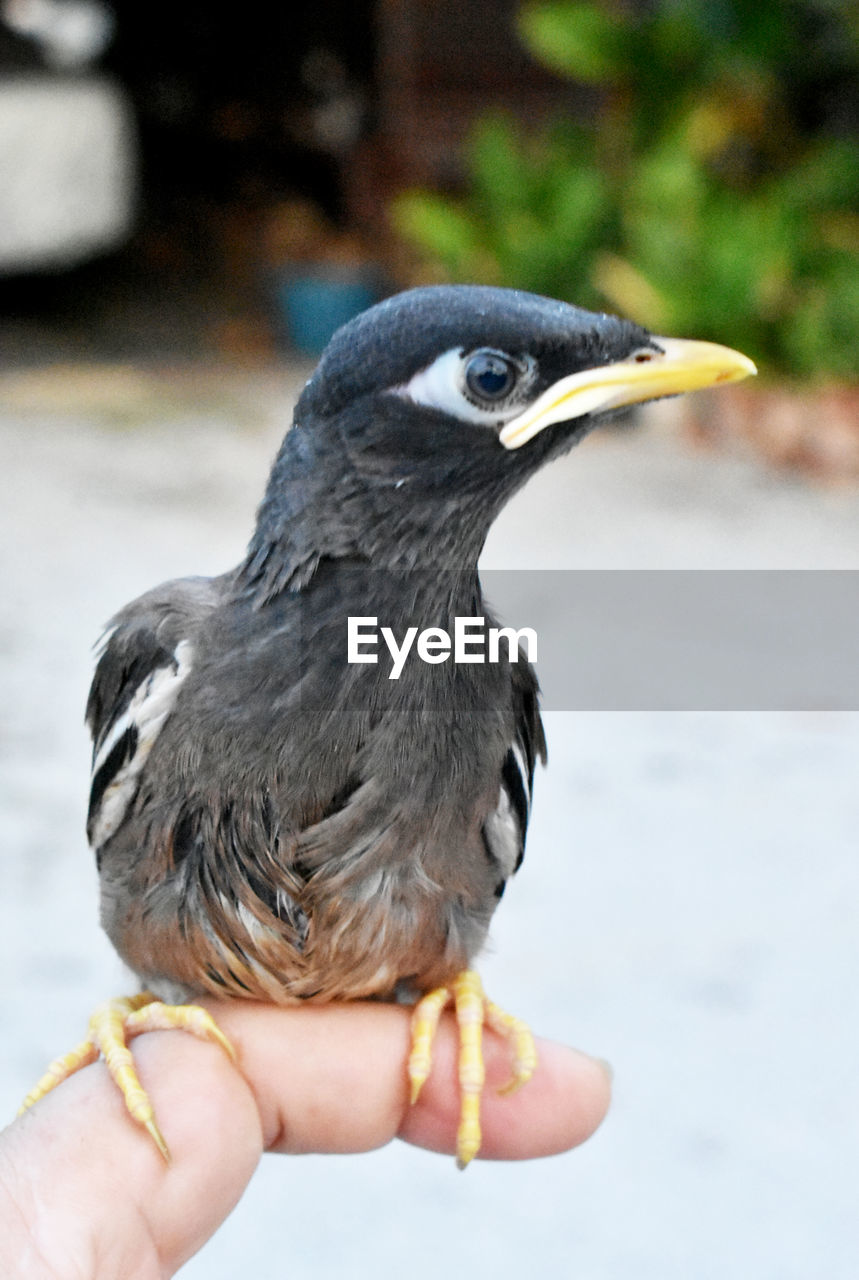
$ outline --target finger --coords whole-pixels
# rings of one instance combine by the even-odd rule
[[[384,1144],[396,1135],[429,1149],[453,1153],[459,1112],[456,1027],[452,1015],[441,1019],[431,1076],[415,1108],[409,1105],[405,1066],[410,1044],[410,1010],[400,1007],[374,1003],[331,1005],[288,1010],[235,1004],[209,1006],[239,1052],[240,1067],[257,1098],[266,1148],[283,1152],[365,1151]],[[558,1153],[584,1141],[600,1123],[610,1102],[610,1084],[605,1070],[596,1060],[551,1042],[538,1042],[538,1068],[528,1086],[502,1099],[495,1091],[509,1079],[509,1046],[491,1032],[484,1037],[488,1084],[483,1103],[484,1157],[514,1159]]]
[[[171,1274],[212,1235],[242,1195],[263,1151],[260,1119],[252,1092],[221,1049],[178,1032],[144,1034],[134,1042],[134,1055],[141,1083],[148,1092],[170,1146],[171,1163],[167,1165],[148,1134],[132,1121],[103,1063],[94,1064],[64,1082],[3,1133],[0,1160],[15,1170],[16,1217],[41,1256],[54,1263],[56,1274],[106,1275]],[[0,1245],[0,1273],[7,1274],[2,1265],[3,1249]]]
[[[33,1189],[30,1208],[46,1240],[60,1241],[67,1258],[77,1251],[111,1259],[112,1274],[124,1274],[125,1259],[138,1265],[148,1246],[165,1274],[171,1274],[211,1236],[240,1198],[264,1148],[284,1152],[358,1152],[382,1145],[395,1136],[434,1150],[453,1152],[459,1108],[455,1026],[449,1017],[439,1027],[434,1069],[416,1107],[409,1107],[405,1065],[410,1039],[410,1011],[394,1006],[363,1004],[282,1009],[260,1005],[206,1002],[239,1053],[239,1071],[219,1048],[178,1032],[148,1033],[135,1040],[135,1061],[173,1155],[167,1167],[149,1137],[131,1121],[102,1063],[88,1067],[59,1087],[8,1130],[15,1149],[13,1163]],[[509,1075],[509,1047],[488,1033],[483,1156],[511,1159],[556,1153],[583,1141],[604,1117],[610,1091],[606,1076],[596,1061],[547,1041],[538,1043],[540,1064],[530,1084],[506,1099],[494,1095]]]

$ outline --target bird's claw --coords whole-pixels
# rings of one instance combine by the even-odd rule
[[[412,1105],[416,1102],[431,1069],[432,1046],[441,1013],[449,1002],[453,1000],[459,1031],[459,1049],[458,1068],[461,1101],[456,1154],[458,1167],[464,1169],[477,1153],[481,1145],[480,1104],[485,1078],[482,1048],[482,1030],[485,1023],[510,1041],[514,1050],[513,1074],[510,1080],[499,1092],[511,1093],[530,1079],[536,1067],[536,1053],[533,1037],[525,1023],[509,1014],[486,998],[478,973],[468,969],[457,976],[449,987],[437,988],[422,998],[415,1007],[412,1023],[412,1049],[408,1064]]]
[[[156,1122],[151,1102],[138,1077],[128,1042],[135,1036],[151,1030],[184,1030],[203,1040],[217,1044],[234,1061],[236,1056],[232,1045],[206,1010],[196,1005],[166,1005],[148,991],[135,996],[112,999],[97,1007],[90,1019],[87,1039],[70,1052],[55,1060],[22,1104],[19,1114],[27,1110],[69,1076],[102,1056],[112,1079],[119,1089],[132,1118],[148,1132],[166,1162],[170,1160],[169,1149]]]

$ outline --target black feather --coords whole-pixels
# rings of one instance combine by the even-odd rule
[[[91,833],[93,822],[105,792],[120,770],[133,756],[136,750],[139,737],[137,727],[130,725],[119,737],[102,764],[94,774],[91,785],[87,821],[87,830]]]

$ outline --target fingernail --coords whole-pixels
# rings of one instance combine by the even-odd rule
[[[594,1060],[603,1072],[609,1085],[613,1084],[614,1076],[614,1070],[611,1064],[606,1059],[595,1057]]]

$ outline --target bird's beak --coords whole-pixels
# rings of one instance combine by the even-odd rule
[[[506,424],[499,434],[500,441],[507,449],[517,449],[550,425],[575,419],[582,416],[742,379],[757,372],[754,363],[744,355],[727,347],[707,342],[653,337],[656,348],[644,347],[625,360],[599,367],[583,370],[561,379],[548,388],[525,410]]]

